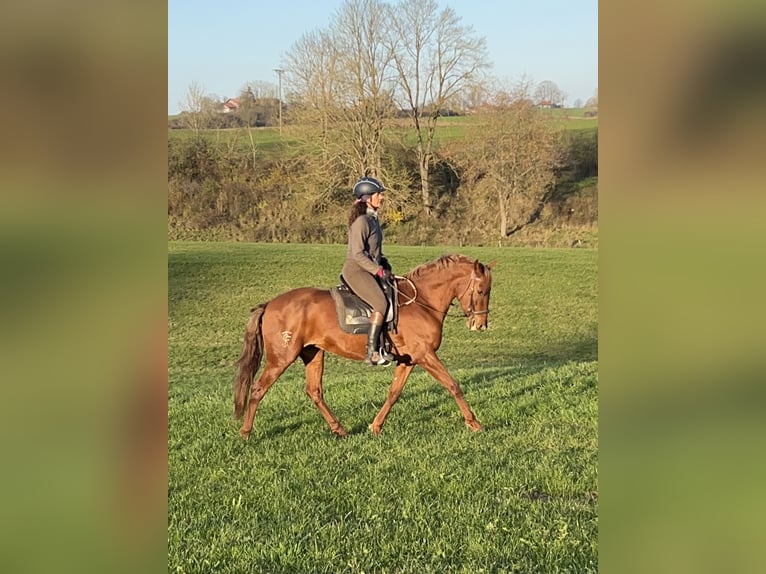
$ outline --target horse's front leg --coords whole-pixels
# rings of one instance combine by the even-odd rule
[[[383,425],[392,407],[397,401],[408,378],[414,366],[406,364],[398,364],[395,370],[393,381],[389,389],[387,399],[374,419],[370,427],[371,431],[376,435],[380,434]]]
[[[343,438],[347,434],[337,418],[331,411],[323,399],[322,382],[324,363],[324,351],[315,346],[311,346],[303,349],[300,355],[306,366],[306,392],[317,407],[329,426],[332,433]]]
[[[465,400],[461,389],[458,384],[452,377],[434,352],[429,352],[419,364],[441,384],[448,390],[455,400],[462,413],[466,425],[473,431],[482,431],[482,426],[477,419]]]

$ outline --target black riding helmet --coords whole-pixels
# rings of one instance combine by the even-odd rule
[[[369,177],[363,177],[355,184],[353,190],[354,196],[358,199],[365,195],[371,195],[375,193],[379,193],[385,191],[385,188],[379,180]]]

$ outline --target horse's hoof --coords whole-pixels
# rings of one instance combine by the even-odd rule
[[[339,438],[343,438],[347,436],[347,432],[341,426],[340,428],[332,430],[332,433]]]
[[[240,436],[243,441],[247,441],[248,440],[250,435],[250,431],[248,431],[240,430],[239,432]]]
[[[474,421],[470,422],[466,422],[466,425],[474,432],[482,432],[483,428],[481,424],[477,421]]]
[[[380,436],[382,429],[381,427],[371,424],[369,427],[370,431],[376,436]]]

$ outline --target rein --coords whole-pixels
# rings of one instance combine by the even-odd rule
[[[394,276],[394,280],[405,280],[412,288],[414,294],[405,303],[400,303],[400,307],[406,306],[415,303],[425,308],[445,315],[445,317],[465,318],[477,315],[488,314],[490,309],[482,311],[475,311],[473,302],[474,284],[477,277],[472,270],[470,280],[462,294],[456,299],[460,301],[470,289],[470,299],[468,311],[463,311],[462,315],[450,314],[449,311],[442,311],[422,302],[417,299],[418,295],[418,291],[416,286],[412,280],[405,276]],[[454,306],[454,300],[449,306]]]

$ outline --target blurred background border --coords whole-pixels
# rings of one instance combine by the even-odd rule
[[[0,9],[0,116],[3,126],[0,225],[2,269],[3,448],[7,454],[0,477],[4,494],[0,570],[10,572],[166,569],[166,336],[166,149],[167,6],[150,2],[85,2],[13,4]],[[600,568],[606,572],[746,572],[763,570],[763,461],[764,236],[764,128],[766,25],[763,8],[751,2],[672,2],[602,4],[600,8],[600,388]]]

